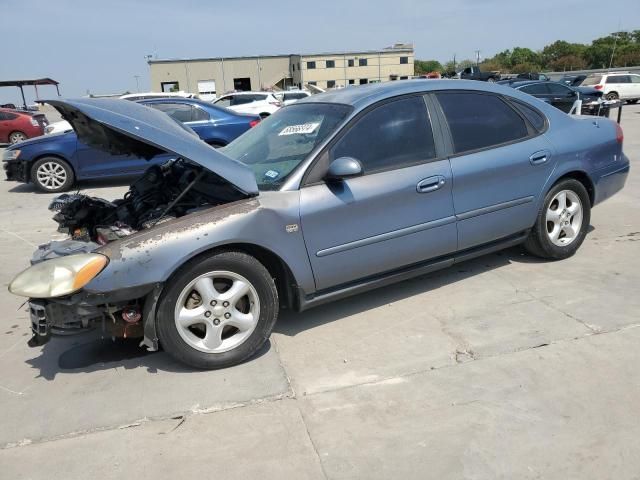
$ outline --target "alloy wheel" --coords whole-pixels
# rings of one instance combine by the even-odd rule
[[[21,132],[14,132],[10,135],[9,140],[11,144],[13,144],[26,140],[27,138],[25,134]]]
[[[546,228],[549,238],[554,245],[563,247],[572,243],[578,237],[582,227],[583,217],[583,208],[582,203],[578,195],[573,190],[562,190],[555,195],[549,204],[546,213]]]
[[[182,339],[191,347],[204,353],[221,353],[229,351],[237,347],[247,340],[256,327],[260,316],[260,301],[256,290],[247,279],[236,273],[228,271],[213,271],[200,276],[190,282],[181,292],[176,303],[174,315],[176,328]]]
[[[54,190],[59,188],[64,185],[67,180],[67,172],[63,166],[56,162],[45,162],[39,166],[36,172],[36,177],[38,181],[45,189]]]

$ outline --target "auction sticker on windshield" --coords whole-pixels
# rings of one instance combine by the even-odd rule
[[[277,136],[282,136],[300,134],[308,134],[312,133],[317,129],[321,122],[315,122],[313,123],[309,123],[298,125],[292,125],[284,128]]]

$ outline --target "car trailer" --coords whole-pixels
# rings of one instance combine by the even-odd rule
[[[32,86],[35,88],[36,98],[39,100],[38,86],[47,85],[52,85],[56,87],[57,95],[60,96],[59,86],[59,82],[56,81],[50,78],[42,78],[38,79],[30,79],[14,80],[4,81],[0,80],[0,87],[18,87],[20,90],[23,103],[23,107],[25,111],[28,109],[24,93],[24,86]]]

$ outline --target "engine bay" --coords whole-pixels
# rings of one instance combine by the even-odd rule
[[[136,232],[199,210],[241,199],[241,194],[218,176],[200,166],[181,159],[175,159],[160,165],[152,165],[139,177],[133,182],[123,198],[111,201],[78,193],[60,195],[51,202],[49,210],[57,212],[53,218],[58,224],[58,232],[68,233],[73,240],[97,243],[103,245]]]

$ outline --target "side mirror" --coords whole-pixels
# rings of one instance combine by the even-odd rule
[[[331,163],[325,177],[328,180],[339,180],[362,175],[363,171],[361,163],[356,159],[349,157],[340,157]]]

